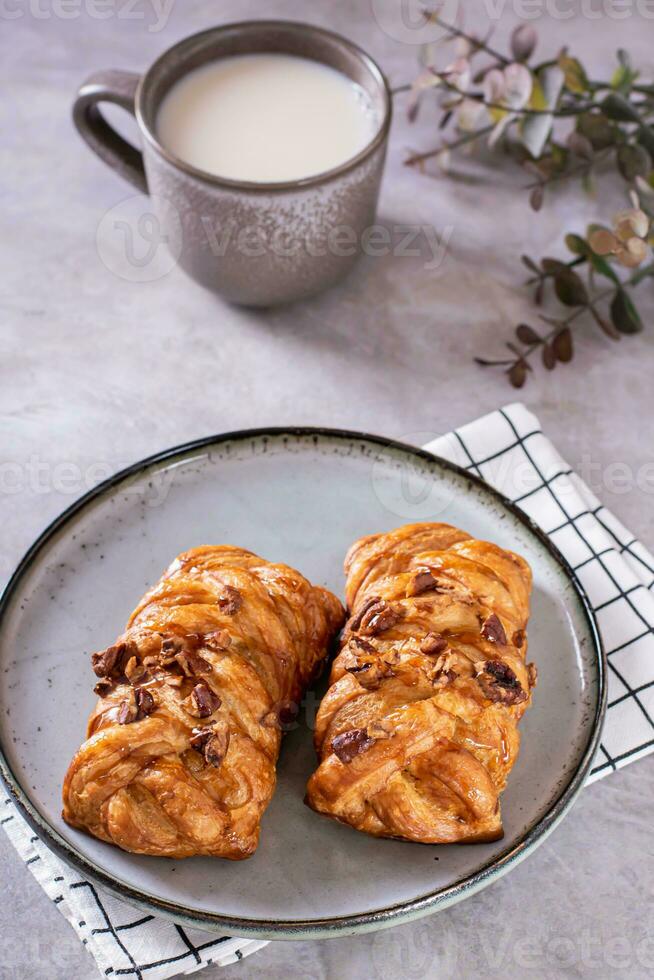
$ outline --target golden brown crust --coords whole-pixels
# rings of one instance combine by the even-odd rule
[[[70,764],[63,787],[64,819],[70,824],[131,852],[177,857],[206,854],[240,860],[252,854],[258,843],[260,819],[273,794],[282,723],[324,661],[330,640],[343,622],[342,604],[328,591],[314,586],[288,566],[268,562],[238,547],[206,547],[182,553],[139,603],[117,643],[92,657],[100,698],[88,722],[88,738]]]
[[[499,799],[519,749],[518,721],[530,703],[535,671],[525,664],[531,571],[523,558],[443,523],[412,524],[356,541],[345,558],[346,596],[350,615],[316,721],[315,742],[320,762],[307,787],[307,804],[317,811],[373,835],[430,843],[489,841],[503,836]]]

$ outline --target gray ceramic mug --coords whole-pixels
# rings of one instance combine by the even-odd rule
[[[367,228],[374,222],[392,112],[391,96],[384,74],[366,53],[344,38],[315,26],[287,21],[249,21],[213,28],[185,39],[161,55],[143,76],[119,70],[96,72],[80,89],[72,113],[77,128],[90,147],[111,167],[151,198],[160,234],[190,277],[239,304],[265,306],[290,302],[313,294],[335,283],[349,271],[360,255]],[[368,93],[378,120],[377,131],[363,151],[345,163],[319,175],[284,183],[258,183],[219,178],[183,162],[159,143],[156,131],[157,110],[170,87],[190,70],[222,56],[257,52],[277,52],[307,57],[335,68],[356,82]],[[141,136],[143,153],[125,140],[109,125],[98,108],[101,102],[115,103],[135,115]]]

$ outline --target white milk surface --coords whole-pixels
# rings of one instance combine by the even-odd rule
[[[215,176],[258,182],[288,181],[319,174],[345,162],[359,153],[372,139],[378,126],[378,120],[366,93],[342,73],[318,62],[286,54],[261,53],[227,57],[194,69],[176,83],[163,100],[157,116],[157,134],[160,142],[182,160]]]

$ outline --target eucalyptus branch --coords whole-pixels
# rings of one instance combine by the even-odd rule
[[[599,107],[593,102],[588,102],[582,105],[561,106],[557,109],[540,109],[528,107],[512,107],[506,104],[486,100],[483,93],[463,91],[455,84],[451,83],[443,73],[431,68],[434,74],[447,89],[457,94],[462,98],[467,98],[477,102],[489,109],[493,109],[519,116],[548,116],[556,118],[567,118]]]
[[[474,358],[475,362],[481,366],[506,366],[515,364],[517,359],[527,361],[534,352],[553,340],[560,332],[571,325],[589,307],[579,307],[567,316],[557,321],[550,331],[527,344],[519,353],[518,357],[499,359],[487,359],[479,357]],[[611,294],[612,289],[607,289],[596,294],[591,301],[594,306]],[[550,318],[540,317],[544,322],[551,323]],[[510,349],[514,349],[513,344]]]
[[[491,124],[473,132],[468,133],[451,143],[445,143],[439,147],[423,152],[413,154],[405,160],[405,165],[412,166],[423,162],[438,155],[446,150],[454,150],[459,148],[464,145],[474,142],[488,133],[495,127]]]
[[[546,191],[567,179],[579,178],[585,191],[592,190],[592,174],[600,163],[609,163],[628,186],[632,207],[613,216],[613,228],[591,224],[584,235],[571,233],[564,239],[574,258],[567,261],[546,257],[539,262],[522,256],[531,274],[527,284],[534,289],[534,301],[539,307],[550,289],[568,311],[562,316],[538,315],[548,328],[544,333],[525,323],[517,324],[515,338],[505,342],[510,354],[492,359],[476,357],[478,364],[505,369],[513,386],[522,387],[531,371],[535,353],[539,350],[544,368],[550,370],[574,358],[573,330],[587,315],[613,341],[644,328],[631,294],[641,282],[654,278],[653,243],[654,239],[654,82],[641,81],[625,50],[617,51],[617,65],[606,80],[591,80],[582,63],[564,48],[554,57],[531,61],[538,39],[534,27],[521,23],[511,35],[509,56],[503,54],[469,32],[427,12],[428,19],[444,29],[446,43],[456,39],[465,40],[467,51],[459,50],[446,68],[430,64],[411,86],[399,85],[393,93],[410,92],[407,110],[410,120],[415,120],[421,100],[435,93],[441,110],[439,129],[445,129],[452,120],[461,135],[458,139],[409,155],[404,163],[412,167],[442,154],[488,138],[489,147],[501,146],[510,153],[533,178],[525,186],[531,206],[537,212],[543,205]],[[554,121],[572,121],[572,129],[562,143],[559,131],[554,136]],[[486,55],[491,63],[471,64],[478,54]],[[605,280],[604,288],[597,288],[597,276]],[[619,274],[620,267],[631,272]]]
[[[507,340],[506,345],[513,356],[496,358],[474,357],[479,366],[503,368],[514,386],[520,388],[526,381],[529,372],[534,371],[529,361],[537,351],[541,352],[544,367],[552,371],[558,362],[567,363],[573,359],[574,349],[571,327],[584,313],[589,313],[600,328],[613,340],[619,340],[623,334],[635,333],[642,329],[642,322],[626,290],[634,287],[645,278],[654,275],[654,261],[635,272],[622,282],[604,259],[593,252],[585,241],[578,236],[568,236],[575,237],[574,246],[580,249],[582,241],[587,247],[585,253],[566,263],[551,259],[544,259],[539,267],[530,259],[523,257],[525,264],[538,272],[527,281],[528,286],[537,283],[539,289],[547,278],[553,279],[556,294],[561,302],[574,308],[564,317],[539,315],[539,319],[550,326],[550,330],[542,335],[528,324],[522,323],[515,328],[515,334],[522,347],[518,349],[513,342]],[[612,285],[590,294],[572,267],[585,264],[611,279]],[[611,297],[608,320],[599,306]]]
[[[531,190],[537,187],[544,187],[562,181],[568,180],[579,175],[585,175],[595,166],[606,159],[609,154],[613,152],[612,147],[611,149],[594,154],[593,157],[571,167],[565,171],[548,175],[543,175],[538,179],[530,183],[524,185],[524,190]]]
[[[506,56],[490,47],[487,42],[481,40],[459,28],[446,22],[440,18],[436,12],[431,12],[425,9],[424,13],[428,22],[435,23],[450,33],[453,37],[460,38],[469,42],[472,47],[477,50],[481,50],[492,57],[501,64],[507,65],[511,62]]]
[[[572,176],[586,181],[595,163],[614,155],[616,168],[631,185],[637,178],[650,179],[654,189],[654,85],[637,81],[638,75],[624,51],[618,52],[618,66],[607,81],[590,79],[581,62],[563,49],[558,55],[529,64],[537,42],[537,33],[530,25],[521,25],[512,33],[510,47],[511,59],[465,30],[443,20],[435,13],[428,16],[447,32],[447,39],[462,38],[471,46],[467,56],[460,56],[448,67],[429,66],[435,81],[431,86],[423,71],[413,87],[409,106],[410,118],[415,118],[420,101],[433,91],[454,94],[457,100],[442,101],[442,127],[453,118],[460,130],[466,130],[466,138],[451,148],[476,141],[478,135],[467,135],[484,108],[494,117],[495,128],[488,129],[485,119],[472,131],[480,136],[488,135],[490,144],[495,145],[503,135],[506,147],[518,146],[525,163],[541,160],[547,172],[528,185],[532,207],[537,211],[542,205],[544,187]],[[563,146],[554,138],[552,121],[568,119],[574,123],[573,142]],[[483,91],[469,88],[473,60],[481,51],[494,60],[474,75],[474,81],[485,79]],[[439,146],[410,156],[406,162],[410,165],[435,156],[443,149]],[[397,88],[398,93],[408,91],[406,84]]]

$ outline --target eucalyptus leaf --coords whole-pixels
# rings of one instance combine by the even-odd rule
[[[652,168],[652,160],[647,150],[639,143],[633,144],[624,144],[620,146],[617,152],[617,165],[620,172],[625,179],[630,182],[635,180],[636,176],[646,177],[650,172]]]
[[[544,272],[548,275],[566,274],[569,270],[567,264],[557,259],[545,257],[541,261],[541,266]]]
[[[510,44],[513,57],[518,61],[526,62],[530,57],[533,52],[537,42],[538,36],[536,31],[531,25],[523,24],[516,27],[511,34]]]
[[[613,145],[615,141],[616,128],[602,112],[585,112],[578,116],[576,125],[577,131],[587,138],[595,150],[601,150]]]
[[[592,143],[588,138],[579,132],[574,131],[569,134],[567,141],[568,148],[576,155],[587,160],[593,160],[594,150]]]
[[[643,330],[643,324],[639,314],[631,299],[623,288],[618,288],[614,296],[610,306],[610,312],[612,321],[617,330],[623,334],[635,334]]]
[[[522,344],[529,346],[541,343],[541,337],[529,324],[521,323],[516,328],[516,335]]]
[[[564,80],[564,72],[556,65],[542,69],[534,78],[531,107],[540,109],[555,109],[561,92]],[[524,116],[519,128],[520,139],[523,144],[536,159],[540,157],[546,144],[552,129],[553,117],[551,113],[542,111],[537,114]]]
[[[645,124],[641,124],[637,137],[638,143],[644,147],[649,154],[650,158],[654,158],[654,131],[651,126]]]
[[[632,85],[638,76],[638,73],[625,64],[620,64],[615,70],[610,81],[611,88],[623,94],[628,94]]]
[[[601,107],[605,115],[610,119],[623,122],[640,122],[640,117],[638,113],[628,100],[623,96],[616,92],[611,92],[601,101]]]
[[[584,238],[579,235],[572,233],[570,233],[565,236],[565,243],[570,252],[579,256],[589,256],[592,251],[588,243]]]
[[[565,271],[559,271],[554,278],[554,286],[555,292],[559,300],[566,306],[583,306],[588,304],[588,294],[583,281],[572,269],[566,267]]]
[[[595,321],[604,333],[612,339],[619,340],[620,336],[613,325],[613,324],[606,320],[595,307],[591,306],[590,311]]]
[[[503,71],[504,87],[503,101],[510,110],[521,109],[528,105],[532,95],[534,79],[528,68],[521,63],[515,62],[506,66]]]
[[[565,87],[570,91],[576,94],[583,94],[588,90],[589,86],[588,79],[584,69],[579,60],[564,53],[559,56],[558,63],[559,68],[563,71]]]
[[[544,367],[548,370],[552,370],[555,368],[557,359],[553,346],[549,343],[542,346],[542,360]]]
[[[571,361],[573,357],[573,349],[572,334],[569,327],[566,326],[555,336],[552,342],[552,348],[557,360],[563,363],[567,363]]]
[[[609,262],[603,257],[591,251],[589,254],[589,260],[594,271],[617,284],[620,282],[619,278]]]
[[[517,360],[512,366],[508,373],[509,379],[513,387],[518,388],[522,388],[525,383],[527,375],[527,366],[525,360]]]
[[[494,148],[504,134],[505,131],[508,127],[516,118],[515,114],[504,112],[503,114],[495,124],[493,129],[490,134],[488,140],[488,144],[490,148]],[[499,110],[488,110],[491,117]]]

